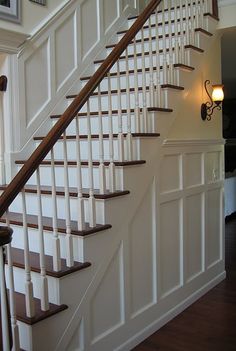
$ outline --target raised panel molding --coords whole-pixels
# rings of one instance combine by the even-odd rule
[[[220,260],[222,259],[222,202],[221,189],[214,189],[208,191],[207,196],[207,217],[206,240],[206,264],[208,269],[210,268]]]
[[[131,318],[134,318],[155,303],[156,299],[156,211],[155,204],[156,192],[155,179],[152,184],[148,188],[144,198],[139,206],[135,215],[131,222],[129,230],[129,248],[130,266],[131,314]]]
[[[114,255],[95,292],[91,300],[90,306],[91,324],[91,335],[92,345],[98,341],[121,326],[124,322],[124,282],[123,259],[123,245],[121,244]]]
[[[161,177],[160,182],[161,192],[163,193],[181,189],[181,161],[180,154],[171,154],[169,155],[165,155],[163,158],[161,165]]]
[[[118,11],[119,1],[114,2],[116,3],[109,1],[111,0],[103,0],[104,12],[103,10],[104,20],[104,28],[105,32],[107,32],[111,26],[112,26],[118,15]]]
[[[158,268],[159,278],[160,294],[161,298],[167,297],[168,295],[172,293],[182,285],[182,239],[182,200],[176,200],[174,201],[168,202],[161,204],[159,217],[160,222],[160,226],[159,253],[160,257],[159,262],[160,266]]]
[[[50,99],[50,75],[51,75],[49,63],[50,61],[50,57],[49,48],[50,42],[51,41],[47,40],[41,44],[27,59],[24,64],[25,74],[25,95],[26,117],[26,122],[27,126],[35,119],[40,112],[44,106]]]
[[[81,22],[81,32],[82,40],[81,44],[82,60],[84,60],[89,53],[93,48],[96,43],[99,39],[98,18],[99,18],[98,13],[98,0],[87,0],[82,3],[80,8],[81,14],[81,18],[80,16]]]
[[[84,324],[83,320],[81,320],[78,325],[78,326],[75,331],[68,346],[67,347],[67,351],[83,351],[84,349]]]
[[[184,241],[185,248],[184,252],[184,256],[185,278],[188,283],[198,275],[203,272],[204,268],[204,259],[205,255],[204,238],[204,194],[196,194],[186,198],[186,227]]]
[[[185,185],[186,187],[190,187],[199,185],[203,184],[204,180],[203,163],[203,154],[201,153],[187,153],[185,156]]]
[[[56,90],[60,89],[60,87],[64,82],[73,72],[77,66],[77,38],[75,30],[76,30],[76,11],[68,17],[66,21],[59,26],[55,32],[55,66],[56,86]]]

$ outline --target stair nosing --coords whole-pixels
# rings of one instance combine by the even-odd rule
[[[61,278],[72,273],[74,273],[89,267],[91,266],[91,262],[87,262],[81,263],[83,262],[74,261],[74,265],[71,267],[67,267],[65,263],[66,259],[61,258],[62,264],[64,268],[59,271],[54,271],[53,269],[52,262],[53,258],[49,255],[45,255],[46,269],[46,275],[56,278]],[[17,248],[12,247],[12,258],[13,266],[21,269],[25,269],[24,258],[24,250]],[[34,252],[29,252],[30,267],[31,271],[38,273],[40,273],[39,254]],[[51,267],[47,267],[47,263],[52,266]],[[35,262],[35,258],[37,261],[39,262]],[[5,263],[8,263],[7,259]]]

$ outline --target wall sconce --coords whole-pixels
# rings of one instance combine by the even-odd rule
[[[201,107],[201,116],[202,120],[206,120],[210,121],[214,110],[216,108],[219,110],[221,110],[221,104],[224,98],[223,87],[223,85],[212,85],[213,91],[212,90],[212,95],[211,97],[207,89],[207,84],[211,84],[209,80],[206,80],[204,84],[205,89],[210,101],[207,102],[202,104]],[[215,102],[215,106],[214,104]]]

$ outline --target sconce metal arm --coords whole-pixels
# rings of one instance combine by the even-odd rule
[[[210,81],[208,80],[207,79],[204,83],[204,85],[205,89],[210,101],[206,101],[208,102],[202,104],[201,107],[201,116],[202,120],[206,120],[210,121],[214,110],[216,108],[219,110],[221,110],[220,101],[215,101],[215,106],[212,105],[214,104],[210,94],[209,93],[207,87],[208,84],[210,84]]]

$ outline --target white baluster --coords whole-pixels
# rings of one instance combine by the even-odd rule
[[[1,185],[6,183],[5,174],[4,153],[5,151],[4,130],[4,124],[3,105],[3,92],[0,92],[0,131],[0,183]]]
[[[173,62],[173,57],[172,40],[172,31],[171,14],[171,7],[168,7],[168,23],[169,47],[169,73],[168,78],[169,84],[173,84],[174,79]]]
[[[127,134],[126,138],[127,150],[127,160],[131,161],[133,158],[132,142],[131,125],[131,113],[130,94],[130,81],[129,68],[128,53],[128,49],[126,49],[125,53],[126,53],[125,57],[126,63],[126,101],[127,107],[126,105],[127,113]]]
[[[58,228],[57,223],[58,219],[57,210],[57,202],[56,185],[55,168],[54,155],[54,151],[52,148],[51,153],[51,181],[52,187],[51,185],[52,191],[52,200],[53,214],[52,218],[53,228],[53,270],[56,271],[60,271],[61,269],[61,261],[60,246],[60,242],[58,234]]]
[[[45,254],[44,235],[43,231],[42,212],[42,208],[41,187],[40,178],[39,167],[36,171],[37,192],[38,212],[38,222],[39,244],[39,248],[40,266],[41,288],[41,310],[46,311],[49,309],[48,290],[48,282],[46,274],[45,259]]]
[[[14,282],[14,278],[13,265],[11,248],[11,244],[10,242],[7,246],[7,251],[8,271],[9,291],[9,303],[10,307],[11,323],[12,332],[13,346],[12,351],[19,351],[20,347],[19,334],[19,329],[16,317],[15,300],[14,295],[15,289]],[[8,214],[8,209],[6,212],[6,224],[9,228],[10,224]]]
[[[82,187],[82,179],[81,158],[80,145],[79,124],[79,118],[77,115],[75,119],[76,127],[76,159],[77,179],[77,193],[78,191],[77,197],[77,201],[78,217],[77,222],[78,230],[82,231],[85,227],[85,220],[84,207],[84,203]]]
[[[102,113],[101,94],[101,88],[99,83],[98,90],[98,114],[99,120],[98,118],[99,126],[99,190],[101,194],[104,194],[106,189],[105,167],[104,164],[104,151],[103,136],[103,132]]]
[[[137,46],[136,37],[134,37],[134,79],[135,97],[135,132],[139,133],[140,131],[140,112],[139,95],[138,73],[138,69],[137,50]]]
[[[5,279],[5,274],[4,255],[3,251],[4,249],[2,245],[0,248],[0,286],[1,306],[1,325],[3,349],[3,351],[9,351],[10,349],[10,344],[9,329],[8,310],[7,308],[8,304],[7,297],[7,293]]]
[[[110,72],[107,73],[108,85],[108,101],[109,129],[109,162],[110,160],[109,167],[109,190],[112,192],[116,191],[115,190],[115,173],[114,154],[114,149],[113,130],[112,111],[112,105],[111,86],[111,81]]]
[[[68,163],[67,145],[66,132],[64,132],[63,135],[63,149],[64,169],[64,181],[65,201],[65,213],[66,221],[65,219],[66,225],[66,239],[65,237],[66,243],[66,263],[68,267],[72,267],[74,263],[73,246],[73,239],[71,233],[71,218],[70,203],[69,184]]]
[[[179,63],[179,39],[178,22],[177,7],[177,3],[175,3],[174,6],[174,26],[175,42],[175,46],[174,50],[175,54],[175,60],[174,60],[176,64]]]
[[[154,84],[154,78],[153,61],[153,55],[152,34],[151,17],[149,17],[148,26],[149,24],[149,78],[150,82],[149,83],[149,93],[150,99],[149,97],[150,104],[153,108],[154,104],[154,93],[155,89]]]
[[[31,278],[31,273],[29,259],[29,241],[28,234],[27,217],[26,202],[25,195],[25,191],[26,190],[22,189],[22,210],[23,220],[24,242],[24,254],[25,274],[26,278],[25,287],[25,295],[26,313],[27,317],[34,317],[35,313],[34,305],[33,292],[33,286]]]
[[[185,23],[185,33],[186,41],[186,45],[189,45],[190,43],[190,34],[189,21],[186,20]],[[188,0],[186,0],[185,3],[185,17],[187,18],[189,15],[187,8],[188,10]]]
[[[147,98],[146,83],[146,79],[145,60],[144,41],[144,30],[142,27],[141,32],[141,49],[142,49],[141,53],[142,71],[142,97],[143,103],[142,114],[143,126],[142,130],[145,134],[147,131]]]
[[[180,0],[180,59],[181,63],[185,64],[185,48],[184,33],[183,16],[183,2],[184,1]],[[187,6],[185,12],[188,13]],[[186,24],[189,22],[185,22]],[[186,27],[185,30],[187,30]]]
[[[121,61],[117,60],[117,90],[118,108],[118,157],[120,162],[123,162],[124,160],[124,136],[122,126],[122,111],[121,92],[120,71],[120,62]]]
[[[190,0],[190,13],[189,18],[190,16],[190,23],[189,21],[190,27],[190,41],[192,45],[195,45],[195,18],[193,2],[194,1]]]
[[[93,167],[92,145],[91,131],[90,108],[90,103],[88,99],[87,104],[87,122],[88,150],[88,166],[89,186],[89,214],[89,226],[91,227],[95,227],[96,225],[96,211],[95,207],[94,188]]]
[[[161,107],[162,102],[161,101],[161,89],[160,70],[160,55],[159,51],[160,51],[159,43],[159,39],[158,22],[158,7],[156,10],[155,22],[156,20],[156,101],[155,105],[158,107]],[[163,52],[163,56],[164,58],[164,54]]]

